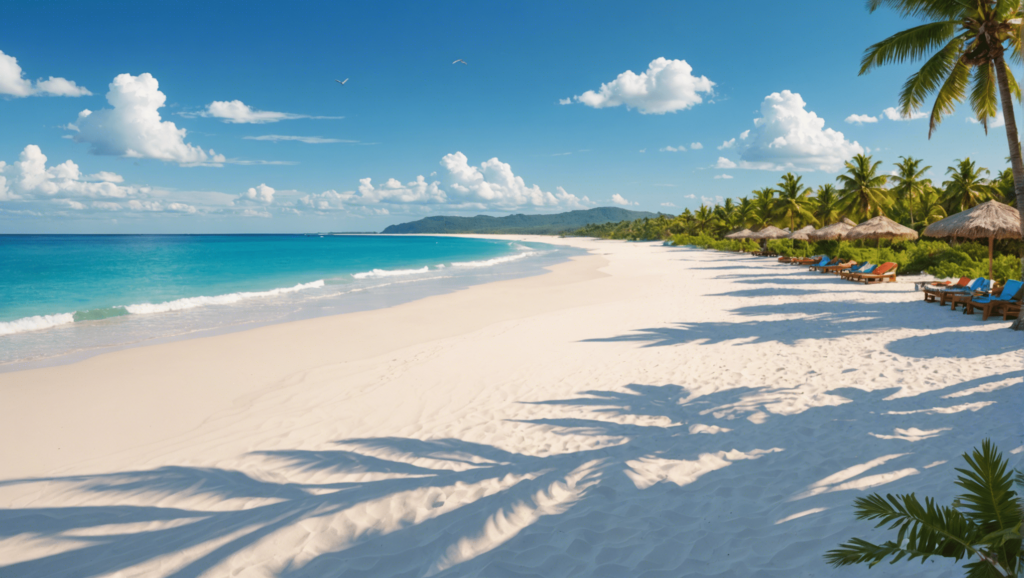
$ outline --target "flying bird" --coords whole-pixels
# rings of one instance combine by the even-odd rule
[[[342,85],[343,85],[350,79],[346,78],[344,81],[338,80],[336,78],[336,82],[337,82]]]
[[[462,59],[458,59],[454,61],[453,62],[452,64],[460,63],[460,62],[465,65],[469,64],[462,60]]]

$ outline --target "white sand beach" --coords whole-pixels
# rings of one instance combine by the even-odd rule
[[[515,237],[538,242],[571,244],[591,251],[543,275],[482,285],[393,307],[106,353],[72,364],[0,375],[0,577],[170,576],[313,577],[323,576],[642,577],[960,576],[963,572],[945,560],[831,570],[821,556],[850,537],[884,537],[853,517],[852,500],[871,491],[953,498],[960,455],[990,437],[1018,468],[1024,456],[1024,342],[1001,321],[985,321],[924,302],[909,282],[867,286],[745,255],[617,241]]]

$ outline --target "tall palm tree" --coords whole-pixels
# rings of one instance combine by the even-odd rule
[[[706,228],[714,222],[714,213],[712,208],[702,204],[694,214],[694,226],[700,233],[704,233]]]
[[[748,227],[753,225],[755,207],[752,200],[746,197],[741,197],[736,211],[737,217],[737,226]]]
[[[772,223],[772,212],[774,204],[774,199],[775,191],[769,187],[753,191],[754,198],[753,202],[754,206],[754,225],[762,228]]]
[[[952,114],[957,104],[969,98],[970,106],[987,133],[989,119],[996,117],[999,108],[1003,113],[1018,210],[1021,216],[1021,232],[1024,237],[1024,167],[1012,100],[1021,100],[1021,91],[1007,63],[1022,64],[1022,21],[1024,6],[1020,0],[868,0],[868,8],[873,12],[885,4],[905,16],[926,20],[925,24],[902,31],[868,48],[863,58],[860,75],[882,65],[922,59],[934,51],[919,71],[910,76],[902,88],[899,99],[901,113],[907,117],[922,107],[926,96],[936,92],[929,128],[929,137],[945,115]],[[1024,331],[1024,309],[1012,328]],[[1020,264],[1024,273],[1024,256]]]
[[[910,218],[910,227],[914,228],[914,217],[913,206],[916,198],[920,196],[926,187],[930,185],[930,179],[923,178],[924,173],[932,167],[930,166],[920,167],[923,160],[910,157],[900,157],[901,161],[895,164],[897,168],[896,175],[892,176],[893,184],[892,191],[908,210]]]
[[[855,216],[857,221],[883,214],[890,202],[888,189],[884,189],[888,176],[876,174],[882,161],[872,162],[872,157],[858,154],[849,161],[845,162],[846,174],[838,175],[837,180],[843,185],[839,195],[840,210],[845,214]]]
[[[919,225],[926,226],[945,218],[947,215],[942,203],[942,198],[939,191],[931,186],[927,186],[919,197],[919,201],[917,207],[918,214],[920,218]]]
[[[812,203],[810,197],[811,189],[801,183],[802,177],[796,176],[791,173],[786,173],[777,185],[778,196],[773,205],[773,211],[776,217],[788,222],[791,231],[795,231],[797,222],[817,222],[811,211]]]
[[[989,173],[988,169],[983,167],[976,167],[976,163],[968,157],[962,160],[957,159],[957,165],[948,167],[947,174],[951,175],[950,180],[943,183],[947,196],[946,202],[947,208],[950,212],[959,212],[973,207],[989,199],[994,191],[983,176]]]
[[[991,184],[994,190],[994,195],[998,201],[1012,206],[1016,206],[1012,168],[1006,168],[998,174]]]
[[[823,227],[839,221],[840,217],[838,197],[838,192],[834,185],[830,184],[823,184],[818,187],[814,203],[813,214]]]

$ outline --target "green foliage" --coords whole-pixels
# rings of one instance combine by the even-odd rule
[[[872,567],[887,558],[893,563],[905,558],[909,561],[919,558],[923,562],[934,556],[970,561],[966,566],[969,577],[1014,576],[1021,567],[1023,553],[1021,547],[1022,503],[1012,489],[1013,472],[992,443],[985,439],[981,448],[963,456],[969,467],[956,469],[960,474],[955,483],[964,491],[951,506],[938,506],[933,498],[925,498],[923,505],[914,494],[881,496],[874,494],[854,500],[857,519],[877,521],[876,528],[887,526],[890,531],[898,529],[896,539],[877,545],[862,539],[854,538],[825,554],[826,561],[836,567],[864,563]]]

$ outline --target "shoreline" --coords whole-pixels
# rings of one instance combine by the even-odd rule
[[[0,509],[10,533],[0,541],[0,569],[17,576],[323,575],[554,576],[607,575],[826,575],[823,553],[843,540],[871,532],[853,516],[852,500],[871,491],[951,498],[960,454],[990,437],[1015,467],[1024,456],[1020,393],[1024,387],[1023,351],[1006,337],[1005,326],[924,303],[908,282],[866,286],[748,256],[641,243],[572,238],[553,240],[589,251],[541,275],[485,284],[392,307],[114,352],[69,365],[0,375],[0,435],[9,441],[0,464]],[[954,563],[931,561],[923,566],[874,568],[881,577],[962,575]]]

